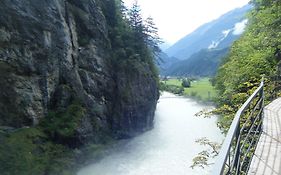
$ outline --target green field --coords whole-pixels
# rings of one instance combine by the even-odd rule
[[[182,81],[178,79],[168,79],[165,83],[168,85],[172,85],[181,86]]]
[[[217,96],[216,90],[214,88],[211,84],[208,78],[204,78],[202,79],[196,80],[191,82],[191,87],[189,88],[184,88],[184,93],[182,94],[189,97],[193,97],[200,100],[205,101],[212,101],[213,98]],[[172,85],[181,86],[182,81],[178,79],[170,79],[166,81],[167,86],[168,85]]]

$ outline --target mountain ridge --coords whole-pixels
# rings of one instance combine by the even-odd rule
[[[181,39],[173,45],[164,51],[167,55],[171,57],[175,57],[179,59],[186,59],[194,53],[200,51],[201,49],[208,48],[208,47],[212,42],[212,41],[216,40],[221,36],[221,32],[227,30],[232,29],[236,23],[238,23],[245,19],[245,14],[253,7],[250,5],[246,5],[241,8],[237,8],[225,14],[218,18],[199,27],[193,32],[187,35]],[[211,34],[212,38],[209,37]],[[234,40],[236,39],[238,38],[234,38]]]
[[[245,17],[246,13],[253,7],[251,5],[247,5],[240,8],[237,8],[223,15],[219,18],[212,21],[204,24],[196,29],[195,31],[188,35],[184,37],[165,51],[164,57],[161,58],[165,61],[159,66],[161,75],[170,76],[214,76],[222,60],[227,54],[229,49],[233,42],[239,38],[243,32],[245,28],[248,21]]]
[[[203,49],[198,52],[194,53],[190,58],[185,60],[181,60],[173,64],[168,68],[167,69],[162,71],[162,75],[169,76],[178,76],[199,77],[214,76],[216,73],[216,71],[221,63],[221,61],[227,54],[229,50],[228,46],[227,48],[219,49]]]

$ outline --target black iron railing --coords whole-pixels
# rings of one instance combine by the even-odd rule
[[[264,105],[264,84],[262,81],[260,85],[254,92],[247,100],[237,112],[227,134],[219,154],[213,170],[213,175],[235,175],[246,174],[248,170],[260,135],[262,130],[263,111]]]

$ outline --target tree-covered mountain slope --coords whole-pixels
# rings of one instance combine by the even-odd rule
[[[251,5],[247,5],[241,8],[238,8],[229,12],[217,19],[213,21],[203,25],[190,34],[186,36],[177,42],[165,51],[168,55],[168,56],[175,57],[179,59],[188,59],[192,55],[202,49],[211,48],[224,48],[229,46],[239,37],[242,32],[243,28],[243,24],[246,23],[245,19],[246,19],[245,15],[252,7]]]
[[[200,27],[195,31],[182,39],[167,50],[165,51],[169,54],[162,58],[167,62],[164,64],[160,64],[160,71],[161,75],[182,76],[214,76],[220,63],[221,63],[223,58],[227,55],[229,48],[233,43],[233,42],[239,38],[244,31],[247,24],[246,14],[252,7],[250,4],[245,6],[231,11],[217,19]],[[177,57],[181,59],[172,59]],[[169,55],[173,55],[173,57],[167,56]]]
[[[172,76],[180,76],[197,77],[214,76],[222,60],[227,54],[229,49],[227,48],[223,48],[225,49],[204,49],[192,55],[189,59],[185,60],[181,60],[173,64],[161,73],[163,74],[161,75]]]
[[[174,57],[170,57],[165,53],[162,51],[161,53],[160,51],[158,58],[159,56],[159,61],[157,63],[160,74],[160,75],[164,75],[167,70],[169,70],[169,69],[171,66],[179,61],[180,61],[180,60]]]

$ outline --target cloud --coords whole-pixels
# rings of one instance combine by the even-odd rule
[[[246,19],[240,22],[235,24],[234,31],[231,33],[234,35],[241,35],[244,31],[248,21],[248,19]]]

